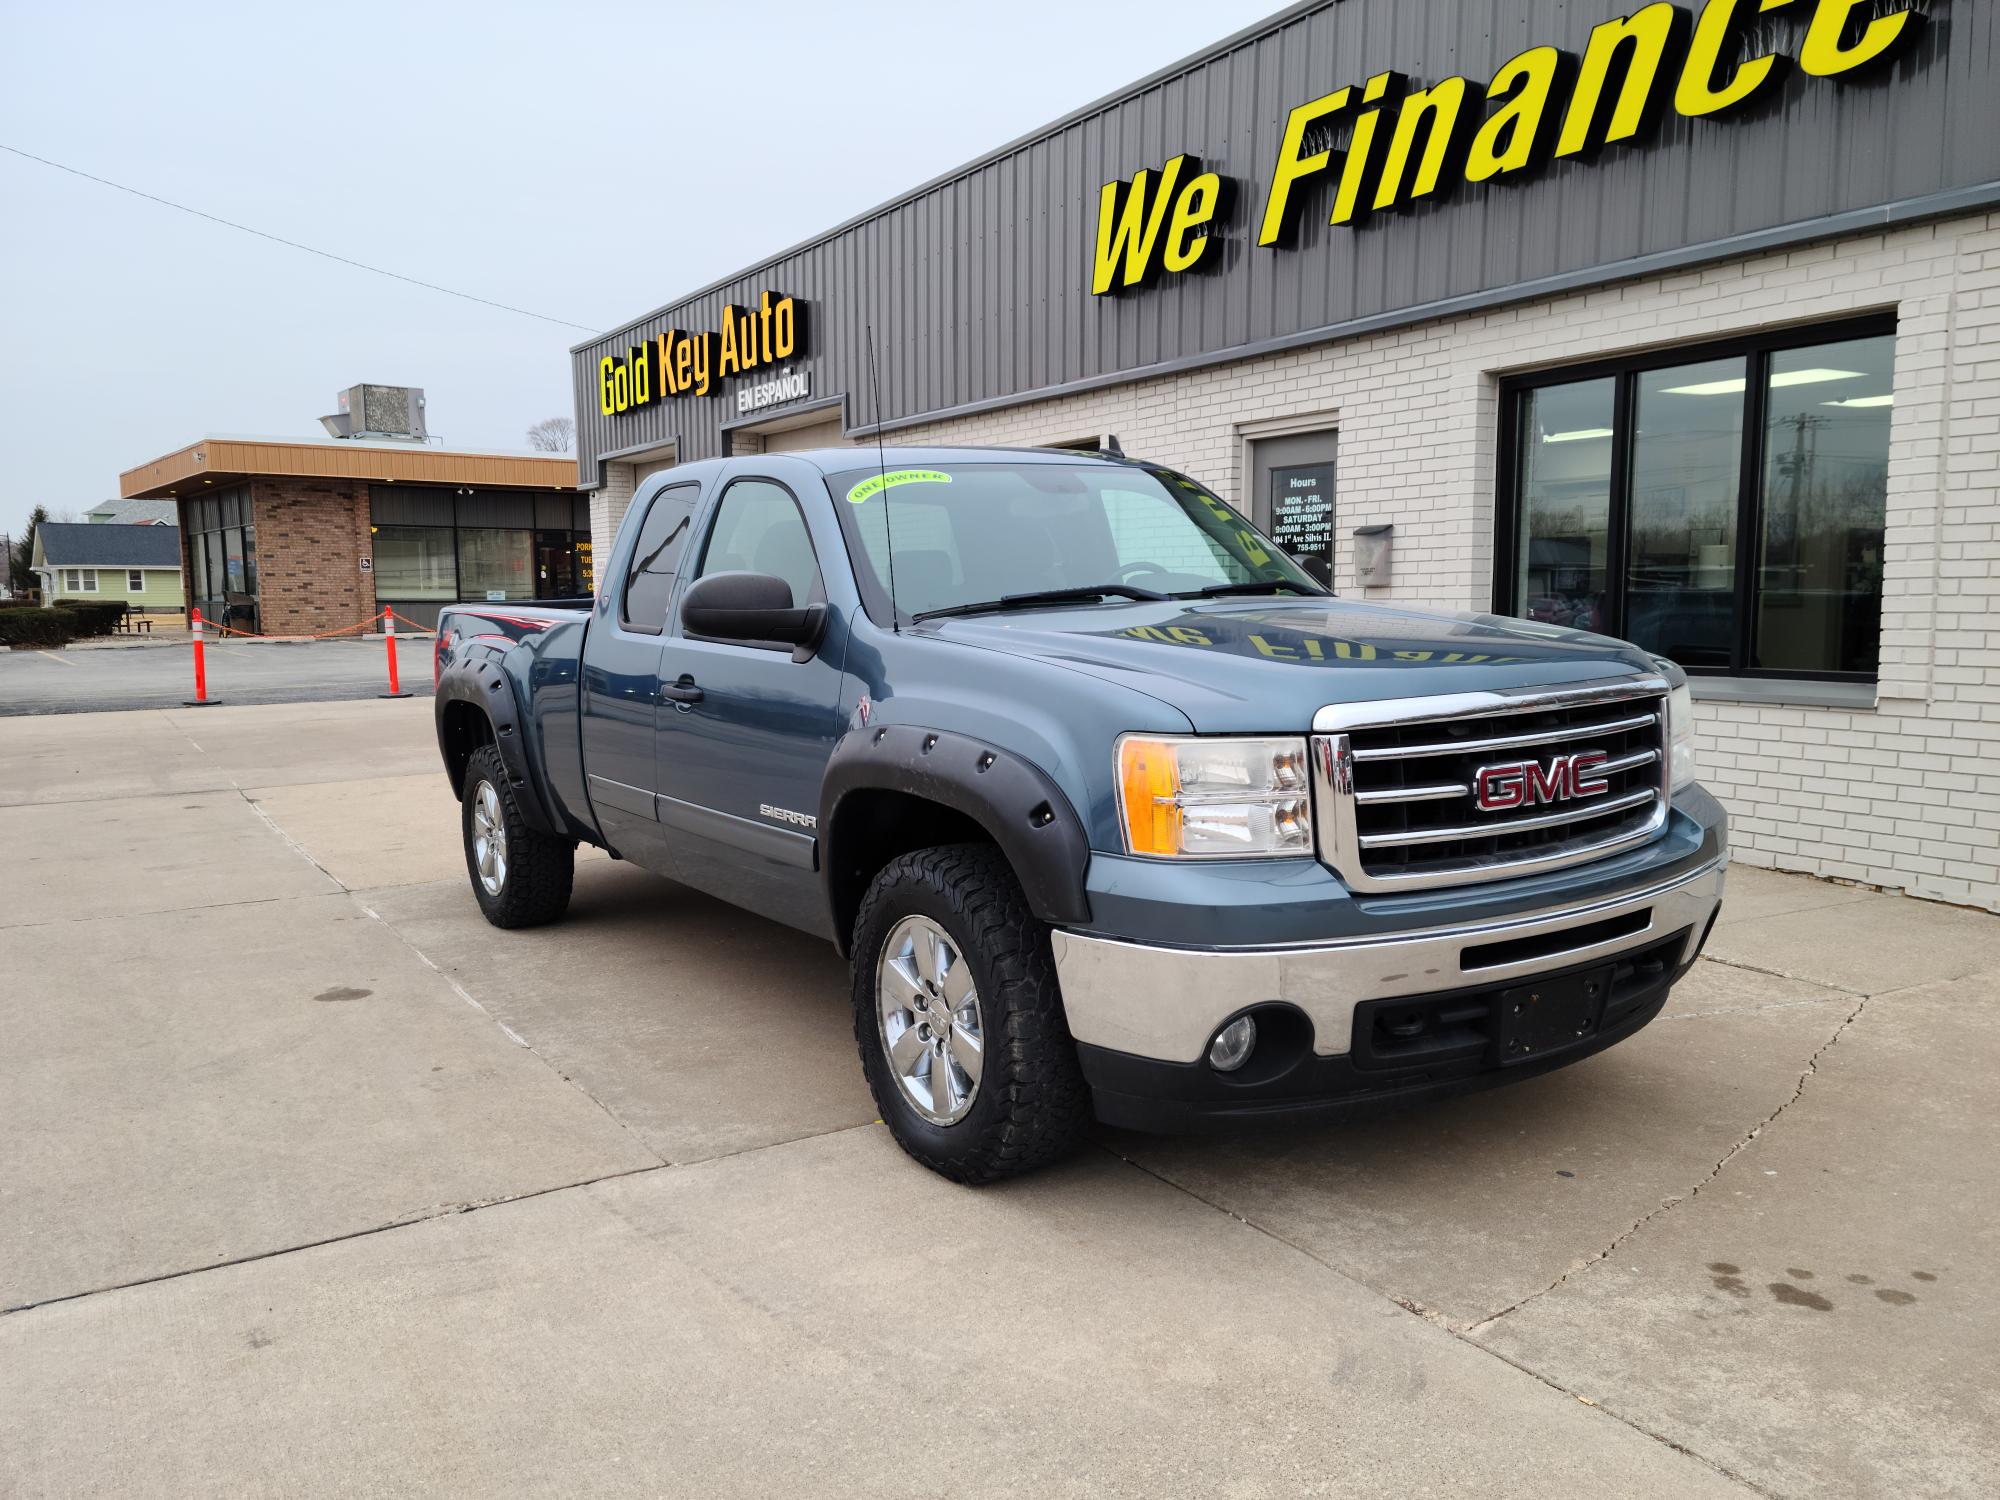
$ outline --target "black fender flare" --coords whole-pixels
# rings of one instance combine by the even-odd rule
[[[851,729],[836,745],[829,761],[820,798],[818,828],[827,845],[819,862],[830,911],[834,909],[839,862],[831,843],[841,802],[852,793],[871,790],[901,792],[948,807],[972,819],[990,834],[1019,879],[1034,916],[1053,925],[1088,924],[1090,911],[1085,881],[1091,850],[1083,822],[1066,795],[1043,770],[1019,754],[964,734],[901,724]]]
[[[480,711],[491,726],[492,736],[525,821],[538,832],[557,836],[562,832],[553,818],[528,756],[520,709],[504,666],[495,656],[483,655],[455,663],[443,673],[437,684],[434,712],[441,755],[445,758],[448,774],[453,774],[454,792],[463,797],[463,785],[452,771],[446,724],[451,704],[467,703]]]

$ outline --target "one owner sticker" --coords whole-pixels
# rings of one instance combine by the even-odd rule
[[[886,472],[871,477],[853,486],[846,494],[847,503],[858,505],[865,502],[874,495],[891,487],[919,483],[951,484],[952,476],[945,472],[926,469],[907,469]]]

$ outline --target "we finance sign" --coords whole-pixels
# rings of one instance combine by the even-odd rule
[[[1728,117],[1765,98],[1793,66],[1812,78],[1843,79],[1873,70],[1904,49],[1923,24],[1921,13],[1895,0],[1709,0],[1698,8],[1661,0],[1593,28],[1581,57],[1550,45],[1532,46],[1506,61],[1487,81],[1452,75],[1423,86],[1390,69],[1292,106],[1255,211],[1255,244],[1273,250],[1290,246],[1308,212],[1326,211],[1331,226],[1355,226],[1368,217],[1423,204],[1465,187],[1524,179],[1563,159],[1589,159],[1607,145],[1641,138],[1667,110],[1694,121]],[[1216,264],[1215,245],[1246,195],[1192,153],[1101,187],[1092,278],[1094,295],[1122,293]]]

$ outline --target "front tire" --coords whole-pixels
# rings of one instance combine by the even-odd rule
[[[894,860],[877,875],[857,917],[854,945],[854,1027],[863,1067],[879,1113],[898,1143],[916,1160],[953,1181],[979,1185],[1032,1170],[1058,1159],[1076,1145],[1091,1117],[1089,1097],[1063,1011],[1046,927],[1031,914],[1018,882],[998,850],[986,845],[953,845],[917,851]]]
[[[498,928],[513,929],[545,924],[564,915],[572,892],[575,844],[528,827],[497,749],[488,744],[473,752],[465,772],[461,819],[466,861],[473,892],[486,919]]]

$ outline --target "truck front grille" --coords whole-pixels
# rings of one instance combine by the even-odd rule
[[[1319,855],[1353,890],[1379,891],[1467,884],[1511,878],[1604,858],[1648,842],[1665,830],[1669,792],[1666,681],[1650,678],[1590,687],[1328,707],[1315,718],[1313,742]],[[1577,779],[1590,793],[1569,784],[1569,756],[1586,756]],[[1478,792],[1483,771],[1491,803],[1516,803],[1483,809]]]

